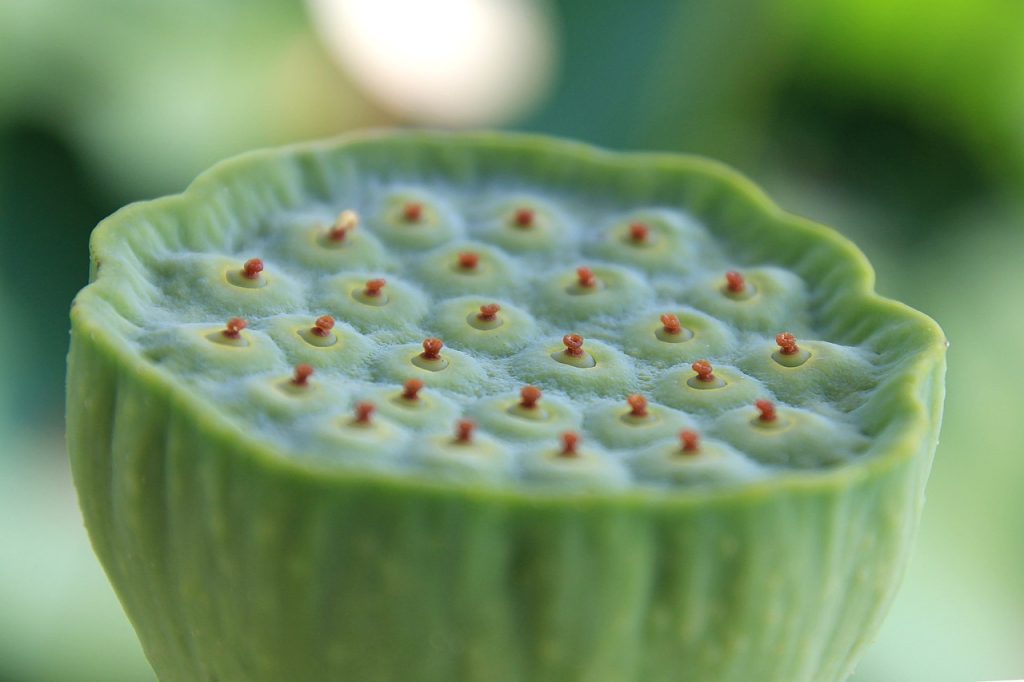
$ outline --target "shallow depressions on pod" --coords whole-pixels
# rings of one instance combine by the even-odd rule
[[[871,436],[871,391],[899,360],[864,333],[848,339],[830,312],[833,273],[812,269],[795,253],[775,260],[723,217],[689,208],[685,192],[674,199],[667,185],[642,200],[612,189],[597,200],[565,178],[511,177],[496,167],[467,182],[463,171],[419,173],[418,160],[379,175],[370,170],[314,198],[298,192],[240,214],[237,223],[205,228],[206,254],[192,241],[166,236],[158,246],[132,240],[122,266],[153,283],[152,317],[128,319],[139,331],[128,342],[185,389],[221,384],[211,403],[251,376],[289,376],[290,368],[307,366],[318,372],[309,384],[327,390],[337,383],[342,402],[307,400],[292,433],[276,420],[261,420],[259,399],[247,424],[241,409],[226,410],[227,418],[298,460],[316,432],[319,444],[354,438],[350,415],[362,398],[389,428],[372,432],[404,441],[450,430],[454,419],[473,417],[475,440],[503,443],[503,464],[482,477],[491,485],[529,485],[537,478],[527,463],[562,433],[573,432],[594,452],[614,460],[623,481],[642,488],[657,483],[630,464],[642,449],[685,433],[708,433],[766,471],[819,466],[826,468],[864,456],[865,448],[833,453],[853,441],[839,437],[826,452],[790,457],[770,456],[745,440],[721,432],[727,416],[762,399],[815,416],[819,428]],[[317,461],[353,465],[345,448],[317,454]],[[121,246],[101,243],[105,263],[116,263]],[[425,476],[435,468],[410,465],[395,475]],[[304,387],[287,381],[283,393]],[[560,480],[571,488],[572,468]],[[673,482],[689,469],[671,473]]]

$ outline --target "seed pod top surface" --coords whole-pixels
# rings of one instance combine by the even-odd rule
[[[522,135],[409,132],[371,135],[243,155],[207,171],[182,194],[129,206],[104,221],[92,235],[92,281],[77,297],[72,310],[73,344],[90,344],[108,363],[173,401],[204,439],[235,441],[252,464],[325,481],[371,477],[386,485],[486,491],[493,495],[548,496],[564,491],[604,498],[638,497],[686,500],[817,482],[827,486],[897,467],[936,431],[941,406],[945,340],[936,324],[920,313],[874,293],[872,268],[853,245],[831,230],[781,212],[746,180],[718,164],[693,157],[611,153],[569,142]],[[692,448],[676,465],[680,428],[714,435],[707,448]],[[715,460],[715,477],[689,463],[729,451]],[[565,457],[561,438],[571,431],[580,443]],[[771,401],[774,420],[759,419],[758,401]],[[544,397],[524,401],[519,392],[528,385]]]

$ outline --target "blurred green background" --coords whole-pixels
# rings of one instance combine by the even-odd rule
[[[720,158],[752,177],[786,208],[837,227],[858,242],[876,266],[880,292],[906,301],[938,319],[950,339],[947,415],[913,562],[887,623],[853,678],[855,682],[992,680],[1024,677],[1024,422],[1016,402],[1024,379],[1024,7],[1018,0],[768,0],[668,1],[586,0],[310,0],[306,3],[263,0],[0,0],[0,674],[1,681],[152,681],[153,676],[87,543],[68,473],[63,442],[63,383],[68,303],[87,278],[87,234],[101,218],[130,201],[176,192],[213,161],[248,148],[318,137],[369,126],[504,127],[565,135],[614,148],[689,151]]]

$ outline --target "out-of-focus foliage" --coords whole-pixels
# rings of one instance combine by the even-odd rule
[[[947,415],[915,557],[889,620],[853,682],[935,682],[1022,677],[1024,667],[1024,504],[1016,490],[1024,476],[1024,422],[1013,413],[1024,377],[1021,355],[1024,233],[1024,6],[1019,0],[749,0],[628,2],[624,0],[528,0],[543,4],[558,55],[552,92],[518,126],[609,146],[688,151],[723,159],[751,175],[785,207],[838,227],[862,245],[879,271],[880,289],[928,312],[942,324],[950,340]],[[145,680],[150,673],[82,532],[60,444],[67,305],[87,276],[87,235],[97,221],[126,202],[178,190],[211,162],[244,149],[337,133],[365,125],[417,124],[414,105],[386,111],[352,83],[366,82],[355,63],[335,64],[302,4],[283,0],[0,0],[0,320],[0,616],[0,680]],[[456,40],[432,30],[423,40]]]

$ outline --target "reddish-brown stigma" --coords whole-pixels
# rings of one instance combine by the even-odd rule
[[[375,297],[381,295],[381,291],[386,284],[386,280],[381,278],[368,280],[362,293],[368,297]]]
[[[525,409],[535,409],[542,396],[542,391],[538,388],[531,385],[527,385],[521,389],[520,393],[521,399],[519,403],[519,406]]]
[[[663,329],[666,334],[674,335],[682,332],[682,326],[680,321],[676,315],[667,313],[661,315],[660,319],[663,325]]]
[[[562,445],[560,456],[565,457],[574,457],[578,456],[578,449],[581,438],[576,432],[566,432],[561,435]]]
[[[632,242],[637,243],[646,243],[648,239],[650,230],[646,224],[637,222],[629,225],[629,237]]]
[[[308,364],[303,363],[295,366],[294,371],[294,375],[291,381],[292,385],[297,386],[304,387],[308,385],[308,381],[314,372],[314,368]]]
[[[637,394],[633,394],[628,396],[626,400],[631,409],[630,416],[640,418],[648,417],[648,401],[643,395]]]
[[[406,202],[402,211],[402,217],[406,222],[415,223],[419,222],[422,218],[423,212],[423,205],[418,202]]]
[[[598,279],[593,271],[588,267],[579,267],[576,269],[577,277],[577,282],[580,287],[585,288],[594,288],[598,283]]]
[[[497,313],[501,310],[501,306],[497,302],[480,306],[480,311],[477,317],[480,320],[486,322],[493,322],[497,317]]]
[[[241,330],[245,329],[248,325],[246,320],[237,317],[228,320],[222,333],[223,336],[230,339],[239,339]]]
[[[458,267],[465,270],[473,270],[477,268],[480,258],[479,254],[475,252],[460,252],[458,255]]]
[[[514,223],[517,227],[524,228],[529,228],[533,226],[534,222],[534,210],[527,208],[520,208],[515,211],[514,218]]]
[[[564,336],[563,337],[563,344],[566,346],[565,353],[570,356],[575,357],[580,357],[584,355],[583,345],[584,341],[583,337],[578,334],[569,334]]]
[[[472,442],[473,436],[476,426],[472,421],[463,419],[456,422],[456,431],[455,442],[459,444],[468,444]]]
[[[335,319],[329,315],[324,315],[317,318],[313,326],[310,330],[311,333],[319,337],[325,338],[330,336],[331,332],[335,325]]]
[[[679,435],[680,439],[682,452],[687,453],[695,453],[699,452],[700,446],[700,440],[699,435],[696,431],[690,430],[682,430]]]
[[[775,340],[780,349],[780,353],[783,355],[793,355],[799,353],[800,349],[797,343],[796,337],[792,333],[784,332],[776,335]]]
[[[756,401],[755,406],[760,411],[759,420],[763,422],[774,422],[777,418],[777,414],[775,406],[770,400],[763,399]]]
[[[240,274],[247,279],[254,280],[259,278],[260,274],[264,269],[264,264],[262,260],[258,258],[253,258],[248,260],[243,264],[242,273]]]
[[[354,230],[358,225],[358,216],[354,211],[346,210],[340,214],[333,225],[328,231],[328,239],[335,242],[343,242],[350,231]]]
[[[424,386],[423,380],[415,379],[409,379],[404,383],[401,398],[408,401],[415,401],[419,399],[418,393]]]
[[[423,341],[422,346],[424,350],[419,356],[426,360],[440,360],[440,351],[444,345],[442,340],[434,337],[429,337]]]
[[[713,372],[713,368],[710,362],[706,360],[700,360],[695,362],[691,366],[692,370],[696,373],[698,380],[704,382],[712,382],[716,380]]]
[[[376,406],[372,403],[368,402],[360,402],[355,405],[355,423],[365,425],[371,424],[373,415],[376,410]]]
[[[742,274],[735,271],[730,271],[725,274],[726,283],[726,287],[729,292],[736,294],[744,293],[746,289],[746,283]]]

